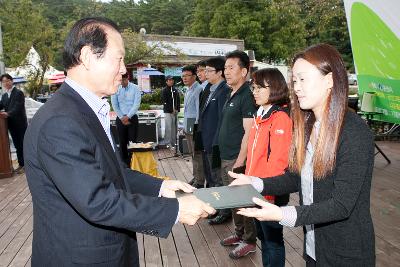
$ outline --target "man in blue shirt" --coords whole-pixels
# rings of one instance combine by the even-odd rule
[[[140,90],[138,86],[130,82],[129,83],[128,74],[125,73],[122,77],[121,85],[119,87],[117,93],[111,96],[111,100],[113,108],[117,114],[116,124],[118,133],[120,149],[121,154],[122,158],[126,163],[129,167],[130,161],[128,157],[128,152],[127,148],[129,141],[136,143],[137,142],[138,122],[138,118],[137,114],[141,101],[141,94]]]
[[[197,76],[196,75],[196,67],[193,65],[187,65],[182,68],[182,80],[184,84],[187,88],[184,99],[184,130],[185,134],[188,144],[188,149],[190,154],[193,154],[193,138],[194,124],[196,124],[198,120],[199,112],[199,96],[203,89],[200,84],[196,80]]]

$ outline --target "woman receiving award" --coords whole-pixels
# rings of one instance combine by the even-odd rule
[[[373,135],[364,121],[355,114],[347,110],[348,84],[346,71],[342,58],[335,48],[326,44],[319,44],[308,48],[295,56],[293,61],[291,85],[292,89],[291,114],[294,126],[289,156],[289,168],[284,174],[266,179],[262,179],[241,174],[229,173],[235,180],[231,185],[251,184],[263,195],[280,195],[299,191],[300,205],[282,207],[257,199],[253,201],[262,208],[243,208],[237,214],[255,218],[261,221],[276,221],[285,226],[303,226],[305,230],[305,258],[307,266],[375,266],[375,252],[374,231],[370,211],[370,194],[374,155]]]

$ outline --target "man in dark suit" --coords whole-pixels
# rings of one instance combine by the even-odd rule
[[[4,109],[4,111],[0,113],[1,117],[7,118],[9,132],[10,132],[16,150],[19,167],[14,171],[18,173],[23,172],[24,165],[23,148],[23,144],[24,136],[27,126],[27,119],[25,107],[25,97],[22,91],[18,89],[13,86],[13,78],[8,74],[4,74],[0,76],[0,80],[3,88],[5,89],[5,93],[3,94],[0,103],[0,111]]]
[[[194,151],[192,160],[193,164],[193,179],[188,183],[197,188],[204,188],[205,182],[205,177],[207,176],[206,171],[209,171],[204,168],[203,162],[206,160],[204,158],[203,147],[201,139],[201,131],[199,127],[199,121],[198,119],[194,126],[193,131],[193,135]],[[202,90],[199,95],[199,119],[200,117],[200,113],[210,92],[208,88],[212,85],[210,83],[209,85],[205,74],[206,60],[201,60],[196,65],[197,69],[196,73],[199,80],[201,84]]]
[[[63,56],[67,77],[65,82],[46,104],[37,112],[28,128],[24,144],[26,165],[26,174],[33,201],[33,217],[32,266],[139,266],[136,232],[162,237],[167,237],[176,221],[193,225],[200,217],[204,217],[216,211],[193,196],[175,199],[175,191],[179,189],[189,193],[194,188],[180,181],[168,180],[163,181],[141,173],[128,169],[121,159],[110,134],[109,106],[106,97],[115,93],[126,70],[124,62],[124,47],[123,40],[114,22],[101,18],[88,18],[77,21],[66,38]]]
[[[204,96],[201,111],[200,109],[199,126],[201,133],[203,148],[205,155],[205,168],[208,168],[206,179],[209,187],[220,186],[222,185],[222,181],[220,177],[220,172],[215,163],[216,156],[219,157],[219,155],[215,155],[216,151],[218,153],[218,139],[219,125],[222,114],[222,109],[230,91],[224,79],[224,67],[225,61],[224,57],[213,57],[206,61],[206,74],[207,80],[211,85],[209,88],[209,92],[206,98]]]

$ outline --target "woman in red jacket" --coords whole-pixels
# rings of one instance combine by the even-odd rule
[[[253,125],[249,136],[246,166],[246,174],[251,176],[262,177],[266,178],[283,174],[288,165],[288,156],[292,133],[292,122],[287,113],[288,111],[289,96],[287,84],[283,76],[279,70],[275,68],[260,69],[252,74],[253,79],[252,88],[256,104],[260,106],[255,116]],[[255,220],[259,239],[261,240],[262,248],[262,258],[264,266],[285,266],[285,250],[283,238],[282,227],[278,222],[259,221]],[[266,200],[277,205],[286,205],[288,201],[288,194],[283,196],[266,196]]]

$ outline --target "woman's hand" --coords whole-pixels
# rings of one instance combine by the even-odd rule
[[[254,198],[252,199],[254,203],[261,207],[262,208],[242,208],[238,210],[237,214],[239,214],[247,217],[251,217],[255,218],[260,221],[278,221],[278,222],[282,220],[282,212],[281,208],[277,206],[266,201],[264,201],[258,198]]]
[[[235,173],[231,171],[228,172],[228,173],[231,177],[235,179],[229,186],[238,185],[243,185],[252,184],[252,180],[251,177],[253,176],[249,176],[242,174]]]

